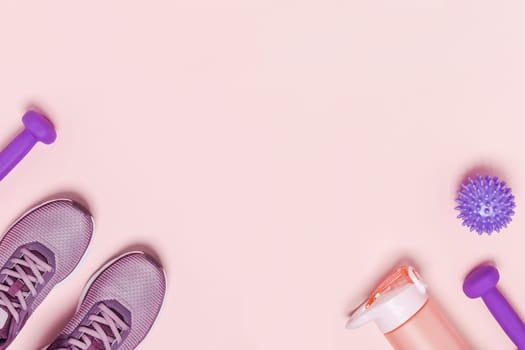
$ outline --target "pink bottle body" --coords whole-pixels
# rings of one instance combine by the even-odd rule
[[[470,349],[468,346],[455,330],[432,300],[428,300],[426,304],[411,318],[401,326],[390,332],[384,335],[395,350],[466,350]]]
[[[412,266],[401,266],[390,273],[358,308],[351,313],[347,326],[350,329],[358,328],[369,322],[374,322],[395,350],[469,350],[468,346],[430,297],[425,284]]]

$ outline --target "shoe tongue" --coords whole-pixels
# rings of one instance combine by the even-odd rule
[[[0,305],[0,338],[1,340],[5,340],[9,338],[9,336],[11,325],[12,317],[11,313],[7,310],[7,308],[2,305]]]
[[[105,348],[104,344],[97,339],[93,339],[91,345],[86,349],[89,350],[105,350]]]
[[[9,339],[11,331],[13,324],[13,316],[9,311],[4,305],[0,305],[0,342]],[[12,284],[7,291],[7,297],[13,301],[17,301],[17,295],[20,291],[28,293],[29,289],[26,285],[23,280],[17,279]],[[31,251],[33,254],[47,263],[47,259],[43,255],[36,251]],[[27,275],[33,275],[33,274],[30,268],[23,266],[21,267]]]
[[[23,280],[18,279],[11,285],[7,293],[11,296],[10,297],[14,299],[19,291],[25,292],[25,293],[29,292],[29,287],[25,284]],[[22,270],[29,276],[34,276],[34,274],[30,267],[25,266],[21,266]],[[30,252],[43,261],[47,263],[47,259],[39,252],[34,250]]]
[[[88,335],[92,342],[90,346],[86,349],[89,350],[105,350],[105,347],[102,341],[96,338],[92,337]],[[111,327],[108,326],[104,324],[99,324],[99,325],[102,329],[104,333],[110,337],[113,337],[113,333]],[[120,314],[114,310],[113,311],[120,317]]]

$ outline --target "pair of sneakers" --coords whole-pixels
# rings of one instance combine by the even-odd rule
[[[0,241],[0,350],[6,350],[20,332],[31,315],[55,286],[66,279],[76,268],[85,254],[93,236],[93,219],[87,210],[72,200],[54,200],[40,205],[24,215],[14,223]],[[164,300],[166,291],[166,277],[163,269],[154,259],[142,252],[132,252],[110,262],[91,278],[82,295],[77,311],[57,337],[45,350],[133,350],[145,338],[156,320]]]

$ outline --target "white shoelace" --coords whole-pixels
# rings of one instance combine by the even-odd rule
[[[113,342],[121,343],[122,339],[121,332],[129,329],[129,326],[124,323],[118,315],[104,304],[99,304],[99,313],[90,315],[88,319],[90,322],[89,326],[82,326],[77,330],[82,334],[79,339],[72,338],[68,339],[68,344],[72,348],[61,348],[56,350],[87,350],[92,344],[92,339],[96,339],[102,342],[106,350],[111,350],[111,346]],[[112,334],[107,334],[103,327],[104,326],[110,330]]]
[[[0,286],[0,304],[6,307],[18,324],[20,318],[19,309],[27,310],[27,305],[26,298],[30,295],[34,297],[37,295],[36,285],[44,283],[43,273],[52,271],[52,267],[27,249],[23,248],[20,252],[24,255],[20,258],[11,258],[10,261],[15,265],[11,268],[0,271],[0,273],[8,276],[4,282]],[[19,279],[29,291],[19,290],[15,293],[16,300],[13,301],[7,294],[13,285]],[[25,272],[24,267],[30,270],[32,275]]]

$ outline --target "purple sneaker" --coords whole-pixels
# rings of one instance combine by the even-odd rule
[[[93,228],[92,216],[86,210],[76,203],[70,200],[55,200],[40,205],[23,216],[9,229],[0,242],[0,350],[6,349],[12,342],[21,330],[30,316],[54,287],[72,273],[84,255],[92,238]]]
[[[148,334],[160,311],[166,294],[166,278],[163,268],[149,256],[141,252],[136,252],[127,254],[112,261],[93,276],[85,289],[76,313],[57,338],[46,350],[131,350],[136,348]]]

